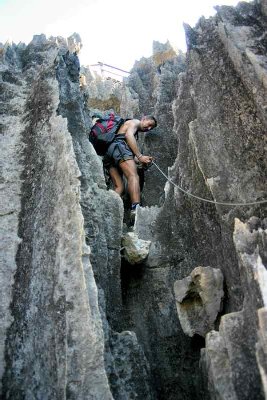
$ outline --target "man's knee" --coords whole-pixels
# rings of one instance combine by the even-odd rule
[[[131,171],[128,175],[127,177],[128,181],[130,179],[135,179],[139,181],[139,177],[137,171]]]
[[[131,159],[132,160],[127,160],[120,163],[120,167],[123,173],[126,177],[128,179],[134,177],[138,177],[137,169],[135,164],[133,160]]]

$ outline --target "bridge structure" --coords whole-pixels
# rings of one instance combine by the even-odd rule
[[[129,76],[130,72],[120,68],[99,61],[95,64],[88,65],[92,73],[96,76],[100,76],[103,78],[112,78],[120,81],[124,80],[122,79]]]

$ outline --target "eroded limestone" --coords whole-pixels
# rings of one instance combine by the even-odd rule
[[[221,309],[222,303],[222,299],[224,294],[223,289],[223,276],[220,270],[209,267],[197,267],[192,272],[189,277],[179,280],[174,283],[174,288],[177,310],[182,328],[185,334],[192,336],[198,334],[204,337],[210,330],[214,329],[214,324],[216,320],[217,316]]]

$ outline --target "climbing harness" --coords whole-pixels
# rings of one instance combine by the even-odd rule
[[[153,160],[152,163],[152,164],[156,165],[155,166],[168,181],[174,186],[184,193],[189,196],[205,202],[207,202],[220,205],[231,206],[244,206],[260,204],[267,203],[267,200],[262,200],[254,202],[242,203],[234,203],[222,202],[214,201],[197,196],[191,193],[186,191],[172,181],[160,168]]]

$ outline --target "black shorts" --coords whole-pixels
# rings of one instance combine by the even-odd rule
[[[117,166],[122,162],[128,160],[132,160],[134,159],[134,155],[132,151],[127,144],[127,142],[123,139],[116,139],[109,147],[103,159],[103,163],[106,168],[110,168],[112,166]]]

